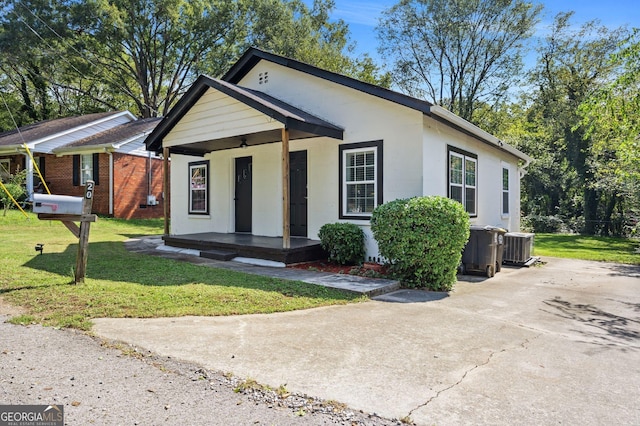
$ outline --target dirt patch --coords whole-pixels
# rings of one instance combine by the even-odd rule
[[[1,297],[0,298],[0,315],[4,315],[13,316],[20,315],[25,313],[25,310],[19,307],[12,305],[8,303]]]
[[[366,262],[361,265],[341,265],[333,262],[325,261],[314,261],[288,265],[287,267],[291,268],[331,273],[355,275],[372,278],[390,278],[389,275],[388,268],[384,265]]]

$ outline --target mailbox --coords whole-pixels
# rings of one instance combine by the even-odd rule
[[[33,194],[33,212],[36,213],[56,214],[65,215],[81,215],[83,210],[83,197],[68,196],[60,195],[38,194]]]

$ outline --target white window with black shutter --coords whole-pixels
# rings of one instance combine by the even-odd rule
[[[79,154],[73,156],[73,186],[85,186],[87,181],[93,180],[97,186],[99,183],[99,154],[95,153],[96,154]]]

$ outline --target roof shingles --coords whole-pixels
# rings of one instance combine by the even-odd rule
[[[84,115],[75,117],[70,117],[48,120],[32,124],[16,129],[2,133],[0,133],[0,146],[7,146],[20,145],[44,139],[77,127],[83,126],[95,121],[120,113],[121,112],[104,112]]]

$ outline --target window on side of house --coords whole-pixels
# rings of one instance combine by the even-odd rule
[[[0,177],[3,178],[8,177],[10,174],[10,159],[0,159]]]
[[[509,173],[509,168],[504,166],[503,165],[502,172],[502,216],[508,216],[510,212],[509,209],[509,188],[510,184]]]
[[[450,198],[459,202],[464,206],[466,211],[472,217],[477,215],[477,155],[449,147],[448,154],[448,193]]]
[[[209,189],[209,161],[189,162],[189,214],[209,214],[209,209],[208,195]]]
[[[341,177],[340,182],[340,218],[349,219],[369,219],[374,209],[382,203],[382,141],[374,141],[352,144],[340,145],[339,150],[340,156],[339,160]]]
[[[96,185],[99,185],[99,154],[95,153],[96,154],[77,154],[73,155],[73,186],[86,185],[87,180],[93,180]],[[41,169],[43,164],[41,160],[40,165]]]

